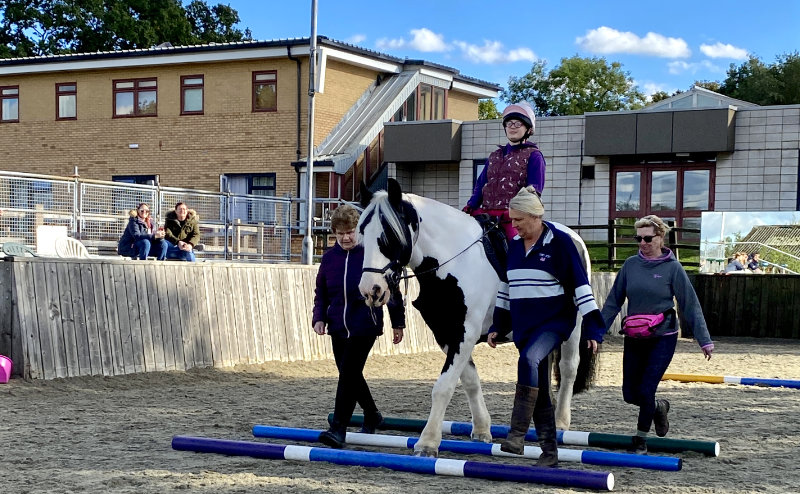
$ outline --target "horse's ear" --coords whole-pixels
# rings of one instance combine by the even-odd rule
[[[389,203],[395,208],[399,207],[402,202],[402,191],[399,182],[393,178],[389,178],[387,182],[387,188]]]
[[[363,180],[360,183],[360,203],[362,208],[366,208],[370,204],[373,194]]]

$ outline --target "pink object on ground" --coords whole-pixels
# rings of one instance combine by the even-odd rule
[[[0,355],[0,383],[7,383],[11,377],[12,367],[12,363],[11,359],[5,356]]]

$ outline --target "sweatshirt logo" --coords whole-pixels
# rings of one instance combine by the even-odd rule
[[[654,274],[653,275],[653,276],[655,279],[662,278],[662,275],[656,273]]]
[[[540,262],[544,262],[548,260],[551,256],[552,255],[546,254],[540,254],[539,259]]]

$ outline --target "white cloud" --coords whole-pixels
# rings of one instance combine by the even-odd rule
[[[714,64],[708,60],[704,60],[700,62],[696,62],[674,61],[667,64],[669,73],[674,75],[688,72],[694,74],[701,70],[713,72],[724,73],[725,69]]]
[[[413,38],[409,43],[409,46],[414,49],[423,52],[441,52],[448,51],[450,48],[444,41],[443,35],[435,33],[427,28],[421,28],[419,29],[413,29],[410,31]]]
[[[376,41],[376,49],[387,51],[386,50],[400,49],[407,45],[407,42],[403,38],[395,39],[381,38]]]
[[[725,44],[718,42],[713,45],[701,44],[700,49],[702,53],[711,58],[726,58],[740,60],[746,60],[748,57],[747,50],[736,47],[730,44]]]
[[[666,58],[684,58],[689,57],[691,53],[686,42],[680,38],[667,37],[657,33],[649,32],[643,38],[631,32],[623,32],[604,26],[588,31],[585,36],[576,38],[576,44],[581,48],[591,53],[604,54],[623,53],[656,56]]]
[[[484,44],[481,46],[462,41],[456,41],[453,43],[461,52],[464,57],[468,60],[475,63],[494,64],[524,61],[528,61],[532,62],[537,59],[535,53],[531,50],[527,48],[518,48],[513,50],[507,51],[502,43],[497,41],[484,40]]]
[[[346,39],[345,38],[345,42],[352,44],[357,44],[361,43],[367,39],[366,35],[360,34],[356,34]]]
[[[678,89],[676,88],[667,86],[667,85],[662,83],[648,82],[638,83],[637,81],[636,85],[639,86],[643,93],[646,95],[648,102],[651,101],[651,96],[657,92],[662,91],[668,94],[672,94]]]

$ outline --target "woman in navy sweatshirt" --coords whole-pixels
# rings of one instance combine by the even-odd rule
[[[378,336],[383,335],[383,309],[367,306],[358,288],[361,276],[365,250],[358,240],[356,229],[359,218],[358,210],[349,205],[341,205],[335,209],[331,219],[331,228],[336,237],[336,244],[323,255],[317,277],[312,322],[314,331],[319,335],[329,334],[339,375],[333,418],[330,428],[320,436],[320,441],[332,447],[341,448],[345,445],[346,428],[358,402],[364,413],[364,423],[361,432],[373,433],[383,418],[376,405],[363,374],[366,360]],[[402,341],[405,324],[404,306],[400,292],[395,292],[388,305],[393,331],[393,341],[396,345]]]

